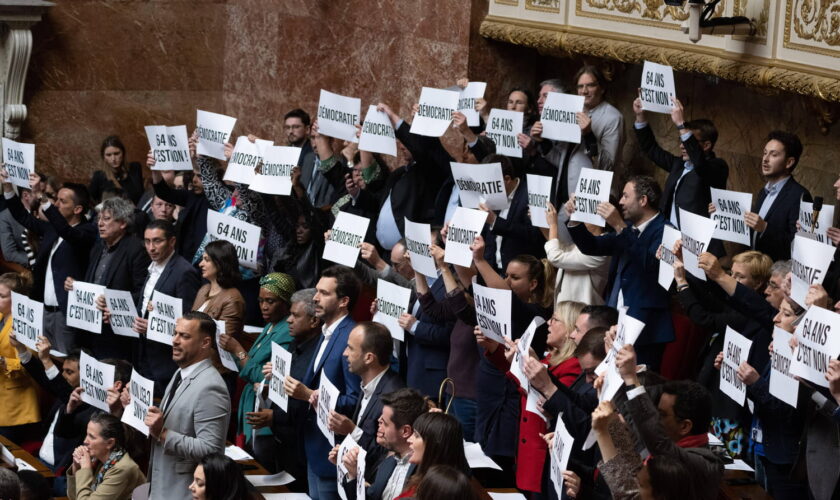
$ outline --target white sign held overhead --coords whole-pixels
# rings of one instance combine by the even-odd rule
[[[189,171],[193,170],[192,161],[190,156],[186,125],[170,126],[153,125],[144,127],[152,154],[156,162],[152,170],[180,170]]]
[[[269,385],[269,399],[276,404],[284,411],[288,411],[288,396],[284,389],[284,382],[286,377],[290,375],[292,356],[290,352],[275,342],[271,343],[271,354],[272,370]]]
[[[146,378],[139,374],[133,368],[129,385],[129,390],[131,397],[130,405],[124,409],[121,421],[126,424],[138,430],[148,437],[150,431],[144,421],[149,408],[153,403],[154,385],[154,381]]]
[[[324,247],[323,258],[330,261],[350,267],[354,267],[362,244],[369,225],[370,219],[339,211]]]
[[[146,339],[172,346],[172,338],[174,334],[177,319],[183,315],[182,299],[165,294],[159,291],[155,290],[152,295],[150,302],[153,308],[148,317],[148,325],[146,335]]]
[[[445,133],[452,120],[452,116],[457,108],[460,93],[447,90],[423,87],[419,101],[419,108],[412,121],[410,132],[419,135],[434,137],[440,137]]]
[[[370,105],[366,114],[359,140],[359,150],[383,154],[396,157],[397,151],[395,133],[392,123],[386,112],[378,111],[376,106]]]
[[[437,271],[434,259],[431,255],[431,231],[430,224],[416,223],[404,218],[405,242],[406,248],[410,255],[411,264],[414,271],[418,272],[428,277],[437,278]]]
[[[675,85],[672,67],[646,61],[645,60],[644,64],[639,92],[639,96],[642,102],[642,106],[644,110],[660,113],[670,114],[673,107],[673,101],[676,97]]]
[[[522,158],[522,149],[519,144],[517,134],[523,133],[523,112],[515,111],[510,111],[493,108],[491,110],[485,132],[487,137],[493,141],[496,146],[496,153],[513,158]]]
[[[105,293],[105,288],[104,286],[78,281],[74,281],[73,289],[68,294],[66,321],[67,326],[81,329],[93,333],[101,333],[102,323],[102,312],[96,307],[96,299]]]
[[[3,151],[2,156],[3,163],[9,177],[9,182],[16,186],[28,189],[30,189],[29,177],[35,170],[35,144],[20,143],[7,138],[3,137],[2,142]]]
[[[292,189],[292,171],[297,165],[301,152],[301,148],[284,146],[272,146],[265,148],[260,172],[256,173],[250,186],[251,190],[267,194],[289,196]]]
[[[457,207],[450,223],[446,237],[446,250],[444,262],[466,267],[470,267],[473,261],[472,252],[469,247],[472,245],[476,236],[480,235],[488,214],[483,211],[461,207]]]
[[[197,110],[196,129],[198,135],[197,152],[198,155],[208,156],[219,160],[226,161],[224,154],[224,144],[230,141],[231,134],[237,120],[232,117],[207,111]]]
[[[840,334],[837,330],[840,323],[840,315],[817,306],[812,305],[807,311],[804,317],[796,327],[795,333],[798,345],[793,355],[792,374],[824,387],[829,387],[825,376],[830,360],[837,359],[840,354]]]
[[[106,304],[109,310],[110,314],[109,324],[115,334],[129,337],[138,338],[139,334],[134,329],[134,321],[139,316],[135,306],[131,292],[111,289],[106,289],[105,294]]]
[[[12,327],[16,340],[34,351],[38,351],[36,345],[39,336],[43,336],[43,303],[30,299],[27,296],[11,291],[12,307],[12,319],[13,323]]]
[[[479,204],[485,204],[492,210],[503,210],[509,207],[509,203],[504,183],[504,178],[502,174],[502,168],[500,163],[480,164],[470,164],[450,162],[454,180],[459,189],[460,202],[463,207],[475,209],[479,208]]]
[[[512,291],[504,290],[486,287],[473,283],[476,319],[483,335],[504,345],[511,337],[511,311]]]
[[[583,112],[584,100],[583,96],[549,92],[543,107],[543,111],[540,119],[543,128],[542,138],[572,143],[581,143],[581,130],[577,120],[576,113]]]
[[[729,241],[745,245],[750,245],[750,230],[744,219],[744,214],[751,210],[752,194],[713,188],[710,188],[712,200],[716,211],[710,217],[715,223],[714,238],[724,241]]]
[[[706,276],[704,271],[699,268],[698,262],[699,256],[703,253],[708,251],[708,246],[714,232],[715,224],[711,219],[694,214],[683,209],[679,209],[679,214],[682,245],[682,253],[685,270],[700,280],[706,281]]]
[[[528,202],[532,226],[537,227],[548,228],[549,226],[546,216],[546,212],[551,194],[552,177],[530,174],[526,174],[526,181],[528,193]]]
[[[207,218],[207,231],[211,240],[227,240],[235,246],[240,265],[253,269],[257,269],[257,259],[261,230],[260,226],[248,223],[237,218],[208,209]]]
[[[601,227],[605,227],[605,220],[597,212],[597,208],[600,203],[609,201],[609,197],[613,175],[613,171],[607,171],[582,167],[577,185],[575,187],[575,209],[569,220],[593,224]]]
[[[666,224],[663,228],[663,236],[661,244],[660,260],[659,267],[658,282],[664,289],[669,290],[674,278],[674,270],[673,266],[676,258],[672,251],[676,242],[681,236],[680,231]]]
[[[356,125],[360,123],[361,99],[348,97],[332,93],[321,89],[317,115],[318,125],[318,133],[324,135],[355,143],[359,141],[356,135]]]
[[[832,241],[827,235],[828,228],[831,227],[834,219],[835,206],[824,203],[815,221],[813,215],[813,203],[801,201],[798,221],[800,228],[797,232],[798,235],[821,242],[826,244],[833,245]]]
[[[335,410],[336,405],[340,393],[338,389],[329,379],[326,374],[322,372],[320,378],[320,383],[318,391],[317,416],[317,425],[333,447],[335,444],[335,436],[334,432],[330,430],[328,425],[330,412]]]
[[[80,385],[83,389],[82,396],[82,401],[102,410],[106,412],[110,411],[106,401],[107,399],[107,389],[111,388],[114,384],[114,375],[115,367],[109,364],[103,363],[90,356],[82,350],[79,361]]]
[[[811,284],[822,284],[827,270],[833,259],[835,248],[830,245],[806,238],[797,234],[794,238],[791,256],[791,298],[805,308],[805,299]]]
[[[255,142],[251,142],[247,136],[239,136],[235,144],[230,160],[228,161],[223,180],[250,185],[253,181],[255,174],[255,170],[261,160],[261,154],[258,146]]]
[[[399,286],[384,280],[378,278],[377,283],[377,294],[376,299],[377,307],[377,311],[372,320],[381,323],[387,327],[393,338],[400,341],[404,341],[404,330],[399,324],[399,319],[402,314],[408,311],[411,289]]]
[[[467,86],[460,91],[458,103],[458,111],[465,115],[467,119],[467,125],[471,127],[479,126],[480,122],[480,118],[478,113],[475,108],[477,99],[483,98],[486,88],[486,82],[469,82]]]
[[[795,379],[791,372],[791,368],[793,360],[793,353],[789,345],[791,334],[775,326],[773,333],[773,351],[771,354],[771,371],[769,385],[769,391],[771,395],[791,406],[796,408],[798,399],[799,381]]]
[[[742,362],[747,361],[752,343],[752,341],[731,328],[727,326],[724,340],[723,355],[723,360],[720,370],[720,380],[719,387],[721,391],[732,399],[738,404],[743,406],[746,398],[746,385],[737,376],[738,368]]]

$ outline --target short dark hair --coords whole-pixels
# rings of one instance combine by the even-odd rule
[[[597,327],[602,327],[607,329],[612,326],[617,324],[618,320],[618,310],[612,307],[604,305],[588,305],[581,310],[581,314],[589,314],[588,322],[590,329]]]
[[[652,176],[644,175],[634,175],[629,178],[627,182],[629,183],[633,183],[635,193],[639,199],[644,195],[648,201],[648,206],[658,210],[662,192],[661,188],[656,180]]]
[[[67,189],[72,192],[73,202],[76,206],[81,206],[86,211],[90,208],[91,202],[91,197],[88,188],[81,183],[65,182],[61,187],[61,189]]]
[[[718,130],[712,121],[707,119],[698,119],[685,122],[685,127],[690,130],[698,132],[701,141],[707,141],[711,142],[713,148],[718,138]]]
[[[494,153],[487,156],[481,161],[482,164],[501,163],[502,176],[508,176],[512,178],[519,178],[519,172],[515,168],[512,161],[508,157]]]
[[[448,465],[436,465],[430,468],[418,485],[415,497],[416,500],[433,500],[446,499],[477,500],[478,497],[473,487],[469,476],[462,471]]]
[[[393,343],[391,335],[387,327],[380,323],[371,321],[365,321],[357,324],[357,327],[362,327],[363,337],[361,347],[362,353],[372,353],[377,358],[377,362],[382,366],[389,366],[390,362],[391,353],[393,349]]]
[[[102,362],[114,366],[114,382],[120,381],[124,386],[129,383],[133,368],[130,362],[122,359],[112,358],[102,359]]]
[[[21,493],[22,498],[29,500],[50,500],[53,498],[52,491],[49,481],[38,472],[33,470],[19,470],[17,473],[20,483]]]
[[[145,230],[163,230],[166,239],[176,237],[175,229],[174,225],[170,222],[166,220],[162,219],[156,219],[149,222],[146,226]]]
[[[283,121],[285,121],[290,118],[299,118],[306,127],[310,126],[311,122],[310,115],[302,109],[297,108],[285,113]]]
[[[691,435],[707,434],[711,422],[712,414],[712,401],[709,392],[699,383],[688,380],[666,381],[661,392],[676,396],[673,410],[676,417],[681,420],[689,419],[692,423]]]
[[[4,500],[19,500],[21,492],[20,489],[20,482],[17,475],[12,470],[4,468],[0,468],[0,497]]]
[[[407,425],[412,426],[419,416],[428,411],[428,406],[425,398],[421,393],[414,389],[410,388],[402,388],[382,396],[382,405],[391,407],[393,414],[392,420],[397,428]]]
[[[361,286],[359,280],[351,269],[345,266],[338,265],[334,265],[322,271],[321,278],[331,278],[335,279],[337,283],[336,292],[338,298],[349,297],[348,310],[352,310],[355,305],[357,299],[360,292]]]
[[[101,412],[96,412],[90,416],[89,422],[100,425],[101,431],[101,437],[104,439],[115,439],[114,450],[124,449],[126,444],[126,434],[125,429],[120,419],[109,413]]]
[[[690,478],[692,474],[681,461],[673,459],[664,455],[651,456],[646,462],[652,488],[653,497],[659,499],[670,499],[679,498],[685,500],[694,500],[699,497],[692,489],[686,487],[686,478]]]
[[[217,240],[209,243],[205,246],[205,252],[213,263],[217,270],[216,280],[220,287],[224,289],[234,288],[238,285],[241,279],[241,274],[239,270],[239,262],[235,246],[227,240]]]
[[[214,452],[203,457],[199,464],[203,467],[205,476],[205,491],[207,500],[236,500],[248,498],[247,487],[241,466],[221,452]]]
[[[64,359],[64,361],[72,361],[79,362],[81,353],[81,349],[77,348],[75,348],[66,353],[67,355]]]
[[[183,314],[182,319],[191,321],[195,320],[199,322],[199,332],[214,339],[216,334],[217,326],[214,320],[206,313],[199,311],[193,311]]]
[[[123,161],[125,161],[125,153],[126,149],[123,143],[119,137],[115,135],[112,135],[105,138],[101,144],[100,153],[100,157],[104,157],[104,153],[107,147],[114,147],[120,149],[123,155]]]
[[[587,354],[591,354],[595,358],[601,360],[605,359],[606,355],[604,344],[604,340],[608,329],[601,327],[596,327],[588,330],[580,340],[574,352],[574,356],[579,358]]]
[[[794,163],[790,170],[792,171],[797,166],[803,151],[803,146],[800,139],[796,134],[779,130],[774,130],[769,133],[767,137],[767,142],[774,140],[779,141],[783,146],[785,150],[785,158],[794,158]]]

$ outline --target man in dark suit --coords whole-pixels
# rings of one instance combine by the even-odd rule
[[[753,249],[769,255],[774,261],[790,259],[791,254],[791,244],[796,232],[796,223],[799,217],[800,201],[812,201],[811,195],[806,189],[793,179],[792,173],[797,165],[803,149],[800,139],[794,134],[782,131],[773,131],[768,135],[763,154],[761,171],[767,185],[754,197],[753,211],[745,213],[745,222],[752,229]]]
[[[413,423],[419,416],[428,411],[428,407],[422,394],[410,388],[403,388],[391,393],[383,394],[381,398],[382,404],[381,415],[378,419],[376,443],[391,453],[372,469],[366,467],[366,476],[370,481],[365,494],[366,500],[391,500],[403,492],[406,484],[416,470],[416,464],[408,463],[412,453],[407,439],[414,434]],[[345,456],[344,464],[348,469],[350,478],[356,478],[358,450],[350,450]],[[349,497],[354,496],[356,481],[352,480],[344,485]]]
[[[176,224],[177,253],[189,262],[193,261],[196,253],[207,231],[206,217],[209,204],[207,197],[185,189],[173,189],[164,179],[160,171],[151,170],[155,196],[166,202],[182,207],[179,212]]]
[[[641,360],[654,370],[658,370],[665,344],[675,339],[670,310],[670,300],[667,292],[658,283],[658,271],[659,263],[656,254],[661,242],[665,220],[657,209],[661,195],[660,187],[651,176],[634,176],[625,184],[620,202],[621,215],[611,203],[603,202],[598,207],[598,212],[615,231],[595,237],[582,224],[573,222],[569,224],[569,233],[582,254],[612,256],[608,285],[606,292],[607,304],[612,307],[628,306],[627,314],[645,323],[645,327],[635,344]],[[565,206],[570,216],[575,210],[572,198]]]
[[[514,171],[513,164],[508,157],[493,154],[486,157],[481,163],[501,163],[505,189],[508,198],[509,208],[498,212],[487,208],[483,203],[479,208],[488,213],[487,222],[483,235],[486,243],[485,252],[485,259],[493,265],[498,272],[504,273],[510,260],[521,254],[533,255],[538,258],[545,257],[544,246],[545,240],[538,228],[533,226],[528,211],[528,192],[526,179]]]
[[[350,372],[361,377],[361,396],[350,419],[336,412],[331,413],[329,423],[331,429],[338,434],[352,437],[367,453],[366,462],[370,469],[383,458],[386,452],[376,441],[377,422],[382,412],[381,396],[406,386],[397,372],[390,370],[390,361],[393,344],[389,330],[382,323],[370,322],[361,322],[351,332],[343,355],[347,361]]]
[[[155,291],[181,299],[184,310],[190,310],[201,282],[198,271],[183,257],[175,253],[176,243],[175,229],[170,222],[163,220],[154,220],[149,223],[144,232],[144,245],[151,262],[148,268],[148,273],[142,288],[141,300],[136,304],[139,317],[135,319],[134,329],[140,336],[134,358],[135,369],[142,375],[155,381],[155,396],[162,396],[164,389],[178,367],[173,360],[171,346],[146,339],[148,311],[147,307]]]
[[[44,332],[54,347],[65,354],[75,347],[74,333],[66,325],[67,293],[64,286],[67,278],[82,278],[88,266],[90,250],[96,240],[96,227],[87,221],[85,214],[89,208],[90,198],[86,187],[80,184],[67,183],[60,189],[53,200],[44,195],[39,201],[40,209],[46,218],[47,222],[34,217],[14,194],[11,183],[4,182],[4,201],[13,217],[28,230],[42,237],[33,273],[35,283],[31,298],[44,302]]]
[[[141,296],[149,265],[149,258],[140,240],[130,233],[130,227],[134,214],[134,206],[127,200],[120,198],[111,198],[104,201],[99,216],[98,225],[100,239],[96,241],[90,252],[89,265],[83,281],[104,286],[109,289],[129,291],[137,304]],[[108,325],[102,325],[102,335],[83,333],[78,338],[80,345],[89,349],[93,356],[100,360],[109,357],[126,360],[131,359],[133,341],[116,336]],[[65,289],[70,292],[73,288],[73,278],[68,278],[65,283]],[[99,309],[104,309],[105,305],[103,300],[98,300]]]
[[[679,208],[708,218],[708,207],[711,202],[710,188],[726,189],[728,174],[728,165],[724,160],[715,156],[713,149],[718,137],[718,131],[711,121],[702,119],[685,122],[682,103],[675,99],[671,117],[680,134],[680,146],[681,156],[673,155],[658,145],[653,132],[646,119],[641,101],[638,97],[633,104],[636,120],[634,125],[640,148],[651,161],[668,173],[659,210],[675,228],[679,228]]]
[[[293,183],[295,188],[295,194],[300,198],[306,198],[313,207],[322,209],[331,205],[337,198],[336,190],[318,169],[320,162],[310,140],[311,126],[311,120],[310,115],[300,108],[289,111],[284,117],[284,132],[287,137],[287,145],[302,148],[298,163],[299,174],[292,177],[298,181]]]

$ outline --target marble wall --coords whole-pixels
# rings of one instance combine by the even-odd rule
[[[583,59],[546,57],[534,50],[484,39],[477,32],[487,12],[488,0],[344,0],[131,0],[109,1],[75,0],[58,3],[34,29],[35,42],[25,98],[30,110],[22,140],[36,142],[39,169],[84,181],[99,164],[99,144],[106,135],[119,134],[129,147],[129,160],[142,161],[148,148],[142,126],[152,124],[194,124],[196,108],[225,113],[239,118],[235,133],[251,133],[282,142],[282,114],[296,106],[314,112],[320,88],[361,98],[364,106],[385,100],[406,117],[422,86],[447,86],[466,74],[473,80],[489,82],[487,97],[492,106],[503,106],[507,88],[523,85],[533,88],[543,77],[571,77]],[[796,176],[816,195],[831,196],[840,158],[840,124],[823,133],[810,99],[783,93],[770,94],[698,75],[677,74],[677,88],[690,116],[714,119],[721,132],[716,151],[731,164],[730,188],[755,191],[761,183],[758,171],[765,133],[777,127],[798,132],[806,149]],[[652,164],[640,156],[631,130],[631,105],[640,76],[641,66],[592,60],[607,67],[614,80],[609,98],[625,115],[628,140],[623,154],[630,172],[653,172]],[[650,121],[663,145],[676,152],[677,134],[666,115],[654,115]],[[446,137],[454,153],[457,147],[452,137]]]

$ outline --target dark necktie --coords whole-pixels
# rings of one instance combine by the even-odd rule
[[[172,402],[181,383],[182,379],[180,369],[176,374],[174,382],[165,405],[163,409],[165,411],[170,407]]]

